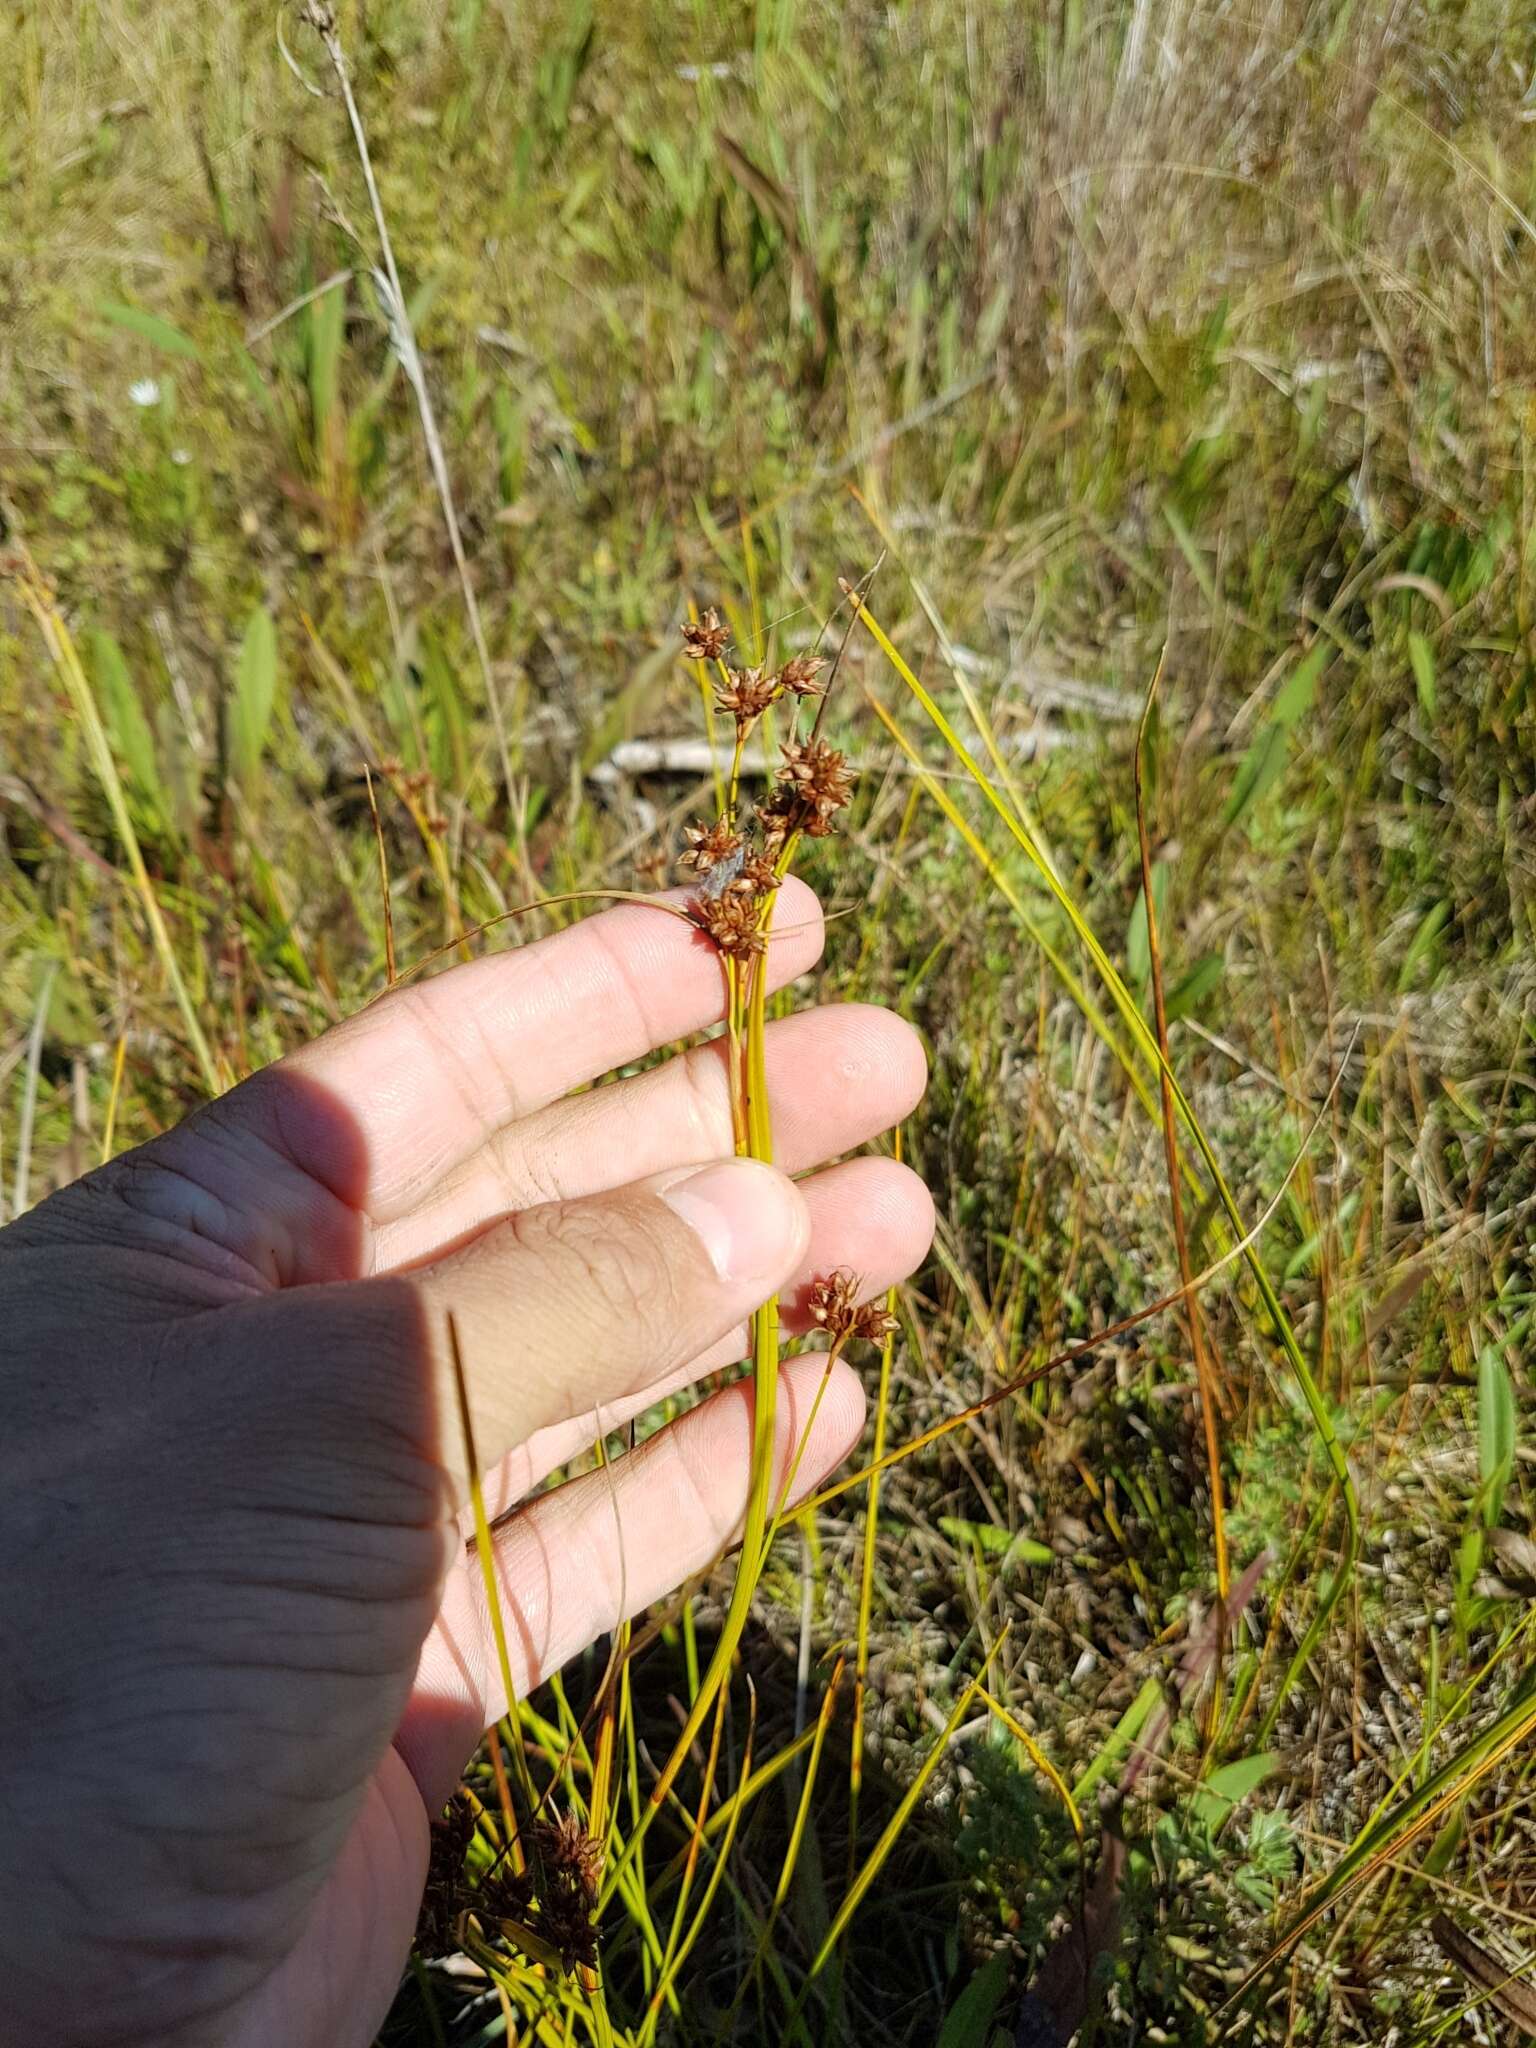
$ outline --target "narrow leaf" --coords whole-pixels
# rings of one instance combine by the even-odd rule
[[[1224,827],[1236,823],[1265,794],[1278,778],[1283,768],[1288,750],[1288,734],[1283,726],[1272,721],[1264,726],[1240,764],[1222,820]]]
[[[1145,987],[1150,977],[1151,967],[1149,932],[1144,891],[1139,888],[1128,928],[1126,949],[1128,978],[1138,987]],[[1159,929],[1166,930],[1168,923],[1168,896],[1169,870],[1166,862],[1161,860],[1151,863],[1153,904]]]
[[[1515,1397],[1509,1370],[1498,1347],[1485,1345],[1479,1356],[1478,1381],[1479,1472],[1481,1481],[1483,1514],[1486,1525],[1491,1529],[1500,1519],[1515,1460],[1517,1423]]]
[[[133,682],[125,655],[116,639],[102,628],[90,633],[90,665],[112,749],[125,772],[126,782],[136,795],[163,818],[169,818],[171,809],[159,771],[153,734]]]
[[[1330,643],[1320,639],[1311,647],[1280,688],[1263,726],[1240,764],[1223,817],[1223,825],[1231,825],[1256,804],[1280,776],[1287,757],[1290,736],[1315,699],[1318,682],[1333,652]]]
[[[1333,651],[1329,642],[1319,639],[1286,680],[1277,694],[1271,713],[1271,720],[1289,733],[1310,708],[1315,698],[1317,685]]]
[[[1411,631],[1408,636],[1408,653],[1421,711],[1427,719],[1433,719],[1437,708],[1436,663],[1433,648],[1426,636],[1416,631]]]
[[[974,1974],[945,2018],[936,2048],[986,2048],[991,2039],[994,2022],[1008,1984],[1007,1957],[996,1953]]]
[[[234,779],[249,792],[257,778],[275,707],[278,683],[278,670],[275,627],[270,612],[259,604],[250,615],[238,655],[234,683],[227,702],[227,739],[229,766]]]
[[[1212,1772],[1193,1795],[1190,1808],[1196,1819],[1208,1825],[1218,1825],[1274,1771],[1277,1760],[1273,1754],[1261,1752],[1235,1761]]]
[[[1202,956],[1176,984],[1166,998],[1165,1013],[1170,1022],[1194,1013],[1219,985],[1224,973],[1224,957],[1221,953],[1211,952]]]
[[[101,301],[96,309],[101,318],[111,324],[130,331],[163,352],[200,361],[201,353],[196,343],[170,322],[143,309],[113,301]]]

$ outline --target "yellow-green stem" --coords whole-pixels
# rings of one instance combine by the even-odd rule
[[[22,597],[37,623],[81,725],[96,776],[106,798],[157,953],[208,1094],[217,1096],[225,1083],[186,986],[134,829],[102,716],[72,640],[48,588],[25,553],[19,581]]]
[[[890,1384],[893,1365],[895,1334],[893,1329],[883,1343],[876,1403],[873,1460],[866,1496],[855,1654],[855,1681],[849,1767],[850,1808],[849,1831],[850,1859],[857,1836],[857,1819],[863,1772],[862,1715],[868,1677],[875,1557],[878,1531],[881,1484],[881,1462],[885,1454]],[[888,1313],[895,1314],[896,1290],[892,1288],[887,1297]],[[900,1133],[897,1129],[896,1157],[901,1155]]]
[[[1228,1223],[1242,1241],[1245,1236],[1241,1215],[1212,1145],[1151,1030],[1097,937],[1023,822],[1014,816],[954,730],[950,722],[862,601],[856,614],[948,746],[1031,863],[1087,951],[1107,989],[1137,1050],[1164,1082],[1206,1168]],[[1287,1694],[1307,1662],[1353,1574],[1360,1550],[1362,1531],[1358,1494],[1331,1416],[1260,1255],[1246,1240],[1242,1252],[1271,1326],[1300,1388],[1344,1499],[1347,1537],[1339,1566],[1294,1653],[1280,1690]]]
[[[716,1698],[727,1679],[745,1626],[761,1567],[771,1488],[779,1370],[779,1307],[776,1295],[758,1309],[753,1318],[754,1409],[750,1483],[744,1530],[735,1579],[721,1634],[692,1704],[687,1721],[651,1795],[653,1812],[665,1799]],[[748,1157],[771,1161],[772,1144],[765,1075],[766,979],[759,955],[747,974],[747,1029],[739,1051],[733,1038],[731,1058],[745,1066],[744,1087]],[[766,941],[771,926],[774,898],[771,892],[764,901],[760,928]]]

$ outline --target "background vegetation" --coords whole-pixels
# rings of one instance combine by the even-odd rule
[[[762,1759],[816,1718],[831,1666],[869,1615],[863,1795],[848,1811],[851,1674],[833,1707],[809,1826],[769,1930],[804,1755],[744,1810],[663,2037],[985,2042],[1031,2023],[1018,1998],[1083,1913],[1104,1959],[1099,2041],[1519,2039],[1531,2033],[1533,1943],[1531,1401],[1536,739],[1531,632],[1536,543],[1536,43],[1514,0],[821,3],[571,6],[356,0],[337,11],[409,315],[401,322],[335,75],[296,9],[30,1],[12,13],[0,153],[0,450],[8,515],[52,585],[110,756],[15,588],[0,596],[0,1213],[8,1214],[364,1001],[384,980],[385,928],[363,763],[376,772],[401,962],[533,895],[655,881],[712,794],[707,765],[668,772],[633,742],[700,738],[698,682],[676,653],[687,604],[719,604],[743,649],[798,650],[874,561],[873,611],[1045,853],[1032,861],[866,632],[854,633],[828,727],[863,770],[848,829],[801,864],[836,912],[821,992],[889,1001],[925,1033],[934,1084],[902,1142],[939,1197],[934,1260],[902,1297],[881,1428],[899,1446],[1179,1285],[1156,1070],[1081,940],[1083,919],[1149,1020],[1153,969],[1132,776],[1137,719],[1163,658],[1144,754],[1149,865],[1174,1068],[1227,1179],[1264,1276],[1231,1259],[1201,1293],[1234,1581],[1266,1557],[1212,1693],[1213,1511],[1187,1312],[1165,1311],[1003,1399],[885,1473],[864,1599],[864,1485],[785,1531],[748,1632]],[[618,1905],[603,1929],[610,2015],[551,1990],[540,2039],[644,2029],[655,1958]],[[707,1587],[634,1667],[634,1725],[658,1756],[720,1602]],[[388,2040],[499,2039],[502,2008],[462,1977],[430,2021],[412,1984]],[[1180,1158],[1191,1269],[1219,1260],[1235,1236],[1187,1130]],[[440,503],[419,396],[429,397],[486,643],[498,733]],[[806,1976],[852,1881],[928,1771],[828,1969]],[[1326,1909],[1253,1991],[1215,2016],[1313,1901]],[[738,1686],[720,1772],[734,1786],[746,1730]],[[579,1713],[603,1659],[566,1688]]]

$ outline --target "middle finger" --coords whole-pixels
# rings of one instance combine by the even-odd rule
[[[591,1196],[644,1176],[729,1155],[733,1147],[725,1042],[719,1039],[649,1071],[555,1103],[492,1133],[474,1155],[439,1182],[411,1212],[377,1228],[374,1270],[383,1272],[425,1257],[500,1216],[542,1203]],[[915,1031],[892,1013],[869,1005],[844,1004],[798,1014],[768,1027],[765,1054],[776,1163],[792,1175],[865,1143],[906,1116],[920,1098],[926,1077],[925,1054]]]

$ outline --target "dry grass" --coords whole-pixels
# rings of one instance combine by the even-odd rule
[[[890,1001],[925,1032],[935,1081],[902,1143],[939,1195],[940,1238],[880,1369],[878,1515],[863,1477],[773,1544],[742,1640],[757,1683],[755,1766],[804,1746],[746,1802],[742,1688],[719,1728],[713,1821],[692,1770],[603,1922],[604,2019],[623,2038],[986,2041],[1081,1914],[1104,1941],[1110,1891],[1124,1927],[1092,2038],[1353,2041],[1525,2038],[1483,1950],[1528,1971],[1535,1909],[1528,1716],[1533,920],[1531,391],[1536,380],[1536,126],[1525,24],[1499,5],[1033,6],[572,10],[374,0],[338,12],[483,627],[489,690],[463,596],[352,137],[316,38],[262,7],[23,8],[0,147],[0,447],[7,507],[57,596],[53,653],[14,581],[0,597],[0,1186],[7,1211],[346,1012],[402,965],[532,897],[651,882],[722,793],[711,775],[627,771],[625,741],[698,735],[699,679],[675,654],[687,604],[720,606],[739,647],[774,664],[813,645],[847,576],[876,562],[872,613],[963,748],[948,746],[868,631],[852,636],[825,734],[861,771],[849,828],[805,864],[836,913],[823,991]],[[1248,1271],[1189,1123],[1176,1155],[1210,1361],[1233,1578],[1268,1553],[1214,1685],[1212,1499],[1186,1317],[1169,1310],[1055,1366],[1049,1362],[1179,1287],[1151,997],[1160,955],[1173,1072],[1245,1227],[1272,1209]],[[707,1587],[626,1668],[610,1791],[645,1797],[726,1610]],[[605,1680],[603,1653],[524,1714],[551,1759]],[[1165,675],[1143,749],[1150,926],[1141,899],[1133,736],[1159,658]],[[494,2037],[500,2009],[465,1996],[439,2014],[454,2048]],[[1214,2016],[1318,1900],[1326,1909],[1253,1995]],[[1095,1807],[1120,1785],[1126,1855],[1098,1841]],[[73,715],[73,646],[111,761]],[[432,2040],[413,1984],[387,2039]],[[364,763],[373,768],[391,891],[386,921]],[[1360,1505],[1354,1560],[1329,1435]],[[850,1813],[850,1701],[864,1745]]]

